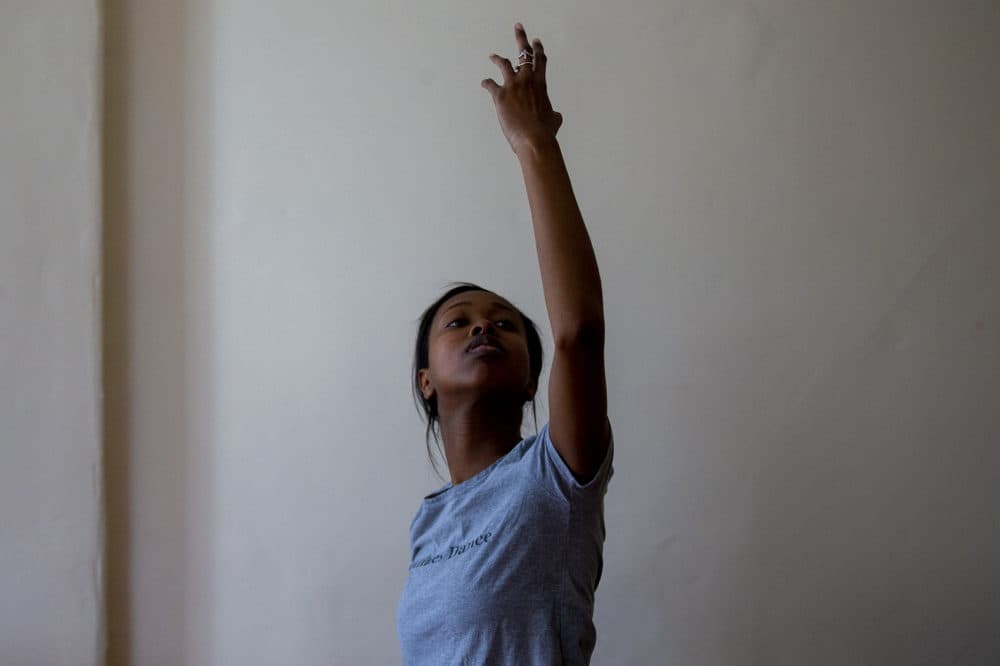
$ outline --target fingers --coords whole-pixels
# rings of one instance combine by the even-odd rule
[[[541,41],[539,38],[535,38],[532,43],[533,44],[534,58],[534,68],[535,78],[538,78],[544,81],[547,58]]]
[[[519,22],[515,24],[515,38],[518,53],[525,49],[531,50],[527,36],[522,24]]]
[[[524,50],[533,51],[529,43],[526,32],[522,24],[519,22],[514,25],[515,38],[518,55]],[[534,68],[532,62],[526,62],[522,63],[519,57],[516,73],[523,78],[527,78],[532,75]]]
[[[498,55],[494,53],[490,55],[490,60],[492,61],[500,67],[504,81],[504,85],[508,84],[515,78],[515,72],[509,59]]]
[[[520,66],[515,70],[509,59],[492,53],[490,58],[500,69],[503,76],[503,85],[506,86],[516,80],[529,79],[533,80],[537,90],[540,94],[540,100],[543,108],[551,109],[551,104],[548,99],[545,78],[547,59],[542,42],[539,38],[535,38],[530,44],[525,29],[518,21],[515,25],[515,38],[517,45],[518,53],[523,50],[530,50],[533,54],[533,63],[527,63]],[[481,85],[493,94],[500,86],[491,79],[482,80]]]
[[[533,40],[534,50],[534,61],[533,82],[536,88],[536,97],[542,110],[547,111],[552,111],[552,105],[547,91],[546,72],[547,58],[541,40],[537,38]]]
[[[547,59],[542,42],[539,38],[532,39],[530,44],[527,36],[522,24],[519,22],[515,24],[515,37],[517,44],[518,53],[526,49],[532,52],[533,56],[533,63],[529,66],[523,66],[518,68],[516,72],[518,75],[524,70],[530,74],[532,78],[541,83],[544,88],[545,74]]]

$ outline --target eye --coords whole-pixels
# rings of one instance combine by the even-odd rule
[[[497,326],[503,325],[501,328],[516,329],[516,325],[510,320],[503,319],[497,322]],[[452,327],[453,324],[464,321],[464,318],[459,318],[451,321],[447,323],[445,327]]]

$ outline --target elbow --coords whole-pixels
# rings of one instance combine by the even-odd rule
[[[603,320],[592,320],[594,321],[583,322],[558,332],[554,332],[554,343],[557,348],[588,346],[586,347],[603,346],[605,335],[605,328]]]

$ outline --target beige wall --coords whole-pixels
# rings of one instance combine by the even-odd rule
[[[100,466],[99,385],[100,101],[98,10],[95,2],[15,1],[0,2],[0,242],[0,664],[26,666],[98,664],[101,643]]]
[[[607,563],[598,598],[596,663],[982,663],[1000,654],[995,632],[1000,544],[993,518],[1000,457],[996,450],[998,379],[998,172],[996,11],[950,3],[688,3],[533,5],[213,2],[164,19],[162,9],[135,9],[130,198],[138,261],[133,301],[137,435],[133,459],[134,521],[156,536],[133,543],[137,650],[151,663],[183,657],[190,663],[395,663],[394,607],[407,570],[406,529],[421,496],[435,486],[410,396],[408,371],[416,317],[450,279],[482,281],[545,321],[524,185],[480,80],[497,74],[489,51],[514,52],[510,26],[518,19],[547,41],[553,99],[567,120],[560,136],[602,268],[607,299],[610,406],[621,444],[608,504]]]

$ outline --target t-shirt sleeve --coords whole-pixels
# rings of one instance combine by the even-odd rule
[[[593,478],[581,483],[555,447],[549,434],[549,422],[539,429],[536,441],[537,468],[540,481],[561,497],[571,501],[599,499],[606,494],[608,483],[614,473],[613,459],[614,455],[614,441],[613,426],[610,427],[610,437],[608,449],[602,462]]]

